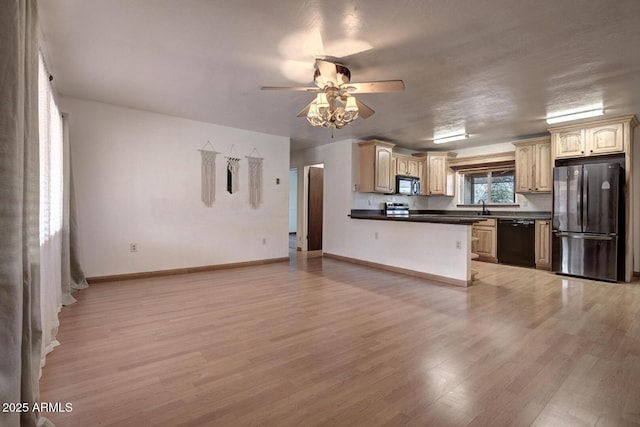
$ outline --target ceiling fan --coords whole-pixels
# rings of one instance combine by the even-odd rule
[[[261,90],[272,90],[303,91],[317,93],[316,98],[297,114],[297,118],[305,116],[311,125],[318,127],[331,127],[339,129],[352,122],[359,117],[367,118],[374,114],[374,110],[355,98],[354,93],[373,93],[396,92],[405,90],[403,80],[394,80],[356,83],[350,81],[351,75],[350,70],[342,64],[317,59],[315,68],[314,81],[317,87],[285,87],[263,86]]]

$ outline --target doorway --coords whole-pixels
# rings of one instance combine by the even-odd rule
[[[310,165],[308,171],[307,224],[307,251],[317,251],[322,250],[323,220],[323,200],[324,196],[323,192],[324,180],[324,164]]]
[[[298,171],[295,167],[289,170],[289,225],[288,229],[289,233],[289,251],[301,250],[298,245],[297,232],[298,221],[297,217],[298,213],[297,211],[298,189]]]

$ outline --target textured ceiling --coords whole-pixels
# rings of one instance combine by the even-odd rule
[[[314,96],[303,92],[261,92],[260,86],[312,86],[314,58],[338,58],[351,69],[353,82],[400,79],[406,83],[404,93],[362,94],[357,97],[377,112],[333,133],[335,139],[377,137],[414,150],[460,148],[508,141],[546,132],[545,115],[586,105],[603,104],[607,117],[640,113],[640,0],[415,0],[411,1],[189,0],[39,0],[40,17],[49,65],[60,95],[88,99],[250,130],[291,137],[292,150],[332,142],[331,129],[310,127],[304,118],[294,117]],[[437,146],[430,141],[435,136],[461,130],[471,135],[466,141]]]

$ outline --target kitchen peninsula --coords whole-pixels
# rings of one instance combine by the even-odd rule
[[[471,257],[472,225],[485,219],[481,217],[472,217],[420,214],[403,217],[387,217],[383,212],[361,211],[352,211],[350,216],[362,240],[362,256],[347,258],[329,255],[338,258],[358,263],[465,287],[472,284]]]
[[[354,222],[366,242],[366,252],[359,259],[346,259],[354,262],[461,286],[468,286],[472,284],[474,272],[471,268],[470,260],[477,257],[476,252],[480,254],[480,248],[472,249],[473,233],[474,224],[482,224],[489,220],[508,219],[547,220],[551,217],[549,212],[499,212],[489,215],[482,215],[476,211],[410,211],[407,207],[405,215],[390,215],[383,210],[352,210],[349,217],[354,220],[370,220]]]

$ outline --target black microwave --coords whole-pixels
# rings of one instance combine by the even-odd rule
[[[405,195],[420,195],[420,182],[419,178],[408,176],[396,175],[396,194]]]

